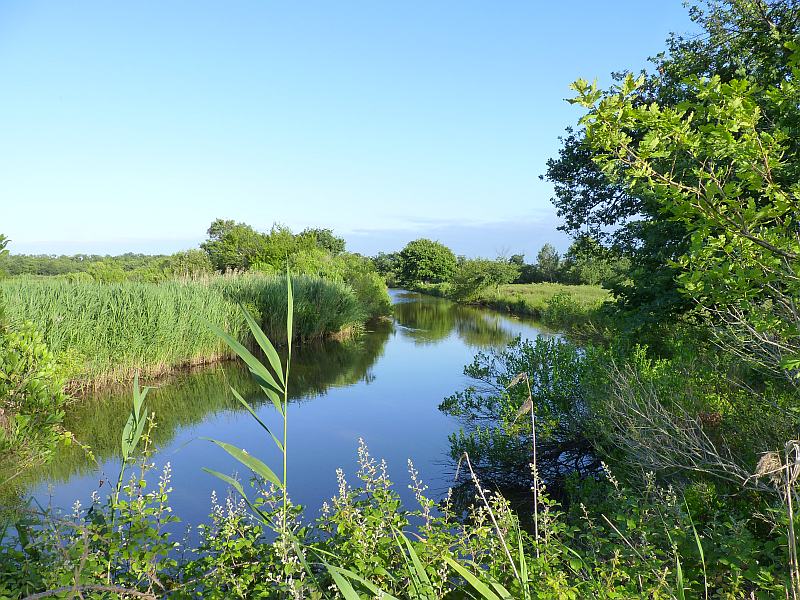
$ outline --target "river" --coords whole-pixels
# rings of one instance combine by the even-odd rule
[[[289,493],[294,502],[307,506],[307,518],[316,516],[323,502],[335,494],[337,488],[336,469],[341,467],[354,484],[358,443],[362,437],[374,457],[387,460],[390,476],[405,502],[414,499],[408,487],[407,459],[411,459],[435,498],[449,487],[453,466],[449,458],[448,435],[459,428],[458,422],[437,410],[442,399],[468,385],[462,369],[479,350],[502,347],[518,335],[526,339],[546,334],[537,323],[402,290],[391,290],[395,313],[392,321],[373,324],[355,340],[314,344],[299,348],[292,364],[289,413]],[[232,443],[257,456],[280,473],[280,455],[270,439],[250,415],[237,404],[230,391],[232,385],[253,404],[259,417],[275,430],[280,430],[278,414],[269,402],[264,403],[242,365],[231,361],[180,373],[155,383],[147,398],[147,409],[155,412],[158,426],[153,435],[155,474],[169,461],[172,472],[171,506],[185,525],[206,521],[212,489],[224,493],[224,484],[201,469],[207,467],[227,474],[243,473],[239,464],[218,447],[200,438],[211,437]],[[28,490],[40,503],[68,509],[77,500],[87,507],[93,490],[104,496],[118,476],[120,435],[131,406],[130,390],[116,390],[74,404],[67,412],[64,426],[92,448],[99,464],[91,463],[76,447],[59,451],[50,465],[28,475]]]

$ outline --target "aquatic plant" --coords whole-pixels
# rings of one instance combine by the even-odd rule
[[[128,281],[120,283],[72,282],[59,279],[11,279],[0,282],[0,297],[5,300],[8,319],[14,324],[29,320],[42,332],[44,344],[55,354],[67,354],[81,366],[73,381],[78,386],[130,380],[136,371],[146,375],[157,375],[181,366],[206,363],[234,354],[205,324],[212,323],[228,331],[240,342],[250,345],[253,341],[238,308],[239,303],[246,306],[267,332],[273,335],[280,333],[285,321],[285,277],[248,276],[217,276],[199,280],[176,280],[155,284]],[[305,340],[322,337],[358,327],[370,316],[362,307],[352,289],[346,284],[310,276],[295,276],[293,280],[296,298],[296,337]]]

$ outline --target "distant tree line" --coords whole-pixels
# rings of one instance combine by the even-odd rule
[[[389,285],[395,285],[412,287],[422,284],[450,284],[452,295],[459,297],[467,297],[489,287],[512,283],[536,283],[547,282],[577,285],[581,284],[609,286],[625,277],[630,264],[627,259],[604,247],[589,236],[577,238],[562,257],[553,245],[547,243],[538,251],[535,263],[526,263],[524,254],[516,254],[508,258],[488,259],[484,258],[470,259],[463,256],[457,256],[446,246],[438,242],[422,238],[409,243],[398,253],[380,253],[372,259],[377,271],[386,278]]]
[[[385,282],[369,258],[346,251],[345,240],[326,228],[307,228],[296,234],[283,225],[274,224],[268,232],[258,231],[249,224],[217,218],[209,226],[206,239],[200,247],[167,255],[152,255],[129,253],[117,256],[79,254],[70,256],[9,254],[0,252],[0,276],[55,276],[77,281],[82,280],[112,283],[128,280],[154,282],[175,278],[198,278],[220,273],[241,273],[282,274],[289,268],[294,275],[312,275],[344,282],[354,290],[367,314],[375,315],[388,314],[390,304]]]

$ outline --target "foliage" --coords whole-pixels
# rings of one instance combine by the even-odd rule
[[[341,254],[345,251],[346,244],[343,238],[335,236],[331,229],[323,228],[307,228],[299,234],[301,237],[306,236],[311,237],[318,248],[334,256]]]
[[[390,287],[396,287],[398,280],[399,252],[388,253],[380,252],[377,255],[371,258],[376,271],[381,275]]]
[[[800,292],[800,250],[796,217],[800,212],[800,190],[795,177],[798,161],[792,154],[792,134],[800,118],[797,107],[800,94],[795,80],[797,63],[793,58],[789,65],[796,69],[779,85],[763,88],[745,78],[723,82],[718,76],[704,80],[695,78],[685,81],[690,98],[674,107],[641,102],[643,79],[626,78],[617,90],[606,94],[581,81],[575,83],[579,103],[591,110],[584,120],[588,140],[597,150],[596,161],[610,177],[618,178],[633,191],[650,195],[665,215],[684,226],[691,238],[687,251],[677,259],[680,287],[702,307],[712,325],[723,330],[727,343],[739,355],[777,372],[788,365],[790,373],[800,366],[800,316],[794,303]],[[774,116],[767,123],[763,115]]]
[[[690,249],[684,220],[672,220],[663,212],[659,198],[642,185],[632,188],[619,176],[611,176],[594,160],[604,152],[588,140],[583,129],[567,129],[558,157],[548,161],[546,178],[554,184],[555,196],[553,200],[564,223],[561,228],[572,234],[588,234],[605,245],[613,247],[632,262],[627,278],[616,282],[612,290],[622,306],[631,315],[629,326],[645,326],[683,314],[695,306],[677,290],[675,262]],[[702,5],[690,5],[689,14],[702,33],[687,37],[672,35],[667,43],[667,50],[652,59],[653,72],[644,75],[636,94],[628,99],[644,110],[654,102],[662,113],[665,109],[680,111],[682,102],[698,103],[697,86],[691,82],[693,78],[716,78],[720,84],[733,84],[734,80],[747,80],[761,90],[778,87],[792,74],[792,44],[800,29],[800,12],[794,0],[763,1],[759,0],[712,0]],[[784,123],[794,109],[791,105],[771,102],[768,94],[757,93],[752,99],[759,107],[763,123]],[[646,132],[637,128],[630,131],[632,148],[639,144]],[[794,162],[796,135],[789,140],[788,162]],[[689,163],[676,163],[680,172],[689,173]],[[621,86],[627,72],[615,75]],[[616,95],[619,85],[609,90],[609,96]]]
[[[216,219],[209,227],[207,231],[208,238],[201,246],[208,254],[214,268],[219,271],[225,271],[234,269],[245,270],[259,260],[259,254],[265,244],[265,235],[257,232],[250,226],[243,223],[237,223],[232,220]]]
[[[133,253],[126,253],[118,256],[107,256],[80,254],[70,256],[10,254],[4,258],[0,257],[9,275],[38,275],[43,276],[64,275],[78,273],[85,273],[92,264],[99,262],[113,263],[119,265],[129,277],[135,272],[142,272],[154,269],[154,266],[167,257],[160,255],[148,255]]]
[[[210,259],[207,253],[199,249],[190,249],[190,250],[178,252],[166,258],[163,263],[162,269],[169,275],[175,277],[194,278],[206,276],[212,274],[214,270]]]
[[[583,235],[576,238],[570,246],[563,258],[562,265],[562,279],[567,283],[593,285],[601,285],[609,290],[623,283],[630,268],[630,261],[612,250],[607,249],[591,237]]]
[[[119,265],[111,261],[100,261],[90,264],[85,272],[95,281],[106,283],[118,283],[124,281],[126,277],[125,273]]]
[[[68,398],[62,389],[69,374],[68,367],[45,346],[43,335],[29,322],[24,322],[18,327],[10,327],[0,330],[0,468],[6,473],[12,461],[17,465],[38,462],[46,459],[57,441],[63,437],[60,425],[64,414],[63,410]]]
[[[608,292],[599,286],[538,283],[536,284],[509,284],[497,286],[493,289],[485,289],[472,297],[470,303],[520,315],[527,315],[543,321],[549,326],[565,330],[572,330],[591,321],[604,321],[598,310],[610,299]],[[428,294],[452,297],[450,285],[440,284],[435,286],[415,286],[421,291]]]
[[[225,598],[234,597],[359,598],[359,592],[387,598],[438,598],[477,594],[479,598],[596,597],[683,598],[686,593],[711,597],[782,597],[787,591],[781,537],[759,533],[751,516],[717,512],[714,493],[698,488],[685,501],[671,488],[657,485],[651,477],[638,492],[621,486],[609,472],[569,483],[570,506],[563,510],[539,483],[534,492],[538,508],[534,535],[528,534],[508,500],[487,490],[464,454],[474,501],[467,502],[462,520],[450,494],[439,506],[426,495],[426,487],[409,461],[410,486],[419,504],[415,510],[403,507],[388,478],[386,464],[373,459],[362,442],[359,448],[359,487],[351,488],[343,472],[338,471],[339,490],[314,524],[301,524],[301,510],[286,497],[286,395],[282,404],[277,391],[285,390],[289,371],[251,317],[246,319],[265,356],[263,364],[222,331],[218,331],[246,362],[254,378],[284,416],[284,438],[274,440],[285,459],[282,480],[263,463],[237,447],[217,442],[253,473],[254,500],[239,480],[217,474],[237,492],[222,504],[213,496],[211,522],[201,527],[199,543],[180,547],[169,531],[177,518],[170,513],[171,471],[167,464],[153,489],[148,491],[154,417],[144,407],[146,393],[135,380],[133,406],[122,440],[123,461],[117,485],[104,501],[96,493],[87,511],[77,503],[68,519],[48,511],[23,511],[11,522],[17,534],[0,545],[0,595],[80,593],[87,598],[101,598],[110,592],[122,595]],[[520,404],[513,372],[523,366],[537,398],[530,406],[537,413],[544,449],[570,421],[584,412],[577,396],[587,361],[575,347],[555,340],[516,344],[497,361],[478,358],[471,372],[496,386],[496,397],[469,391],[449,399],[449,410],[468,420],[490,405],[489,419],[501,419],[504,429],[526,438],[526,425],[517,422]],[[713,500],[695,522],[690,507],[700,496]],[[291,333],[292,297],[290,291],[286,330]]]
[[[552,282],[556,279],[560,264],[560,257],[555,248],[550,244],[545,244],[540,250],[537,255],[536,265],[538,269],[545,281]]]
[[[252,268],[265,273],[274,274],[282,272],[286,267],[287,260],[294,260],[298,253],[316,257],[317,261],[341,255],[345,249],[345,240],[334,235],[331,229],[308,228],[296,235],[287,227],[275,224],[267,234],[259,232],[249,225],[230,220],[216,219],[208,229],[208,238],[201,246],[207,253],[215,269],[219,271],[235,270],[244,271]],[[298,272],[293,264],[294,273],[311,273],[314,267],[308,266]],[[298,259],[301,263],[310,259],[307,257]]]
[[[502,260],[473,259],[461,261],[451,281],[451,296],[460,300],[466,300],[473,299],[486,289],[510,283],[518,277],[520,271],[518,265]]]
[[[517,339],[504,349],[479,353],[463,372],[472,382],[466,389],[447,398],[439,407],[444,413],[458,418],[462,424],[461,430],[451,436],[451,456],[456,459],[466,451],[483,477],[494,484],[503,483],[507,487],[529,487],[530,470],[526,467],[531,460],[531,422],[518,416],[527,396],[527,390],[520,386],[509,389],[509,385],[519,373],[526,372],[531,385],[537,422],[539,466],[545,479],[552,480],[562,469],[571,470],[567,465],[587,459],[591,448],[584,435],[582,379],[585,364],[580,351],[574,344],[556,339],[548,340],[540,337],[534,341]]]
[[[408,243],[399,254],[397,265],[398,278],[403,285],[411,285],[419,283],[438,283],[450,280],[456,270],[457,264],[456,258],[452,251],[441,243],[422,238]]]

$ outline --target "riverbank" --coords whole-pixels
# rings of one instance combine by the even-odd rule
[[[508,284],[487,289],[468,299],[451,298],[449,283],[439,284],[419,284],[410,288],[416,291],[434,296],[448,298],[459,303],[483,307],[519,316],[530,316],[553,328],[571,330],[586,325],[592,318],[603,303],[611,299],[610,293],[600,286],[582,285],[570,285],[550,283],[522,284]]]
[[[47,347],[65,363],[72,392],[127,380],[137,372],[147,376],[156,376],[189,366],[211,363],[231,356],[230,352],[209,327],[210,323],[225,329],[246,345],[252,341],[239,307],[245,307],[272,339],[285,339],[286,281],[284,276],[240,275],[211,277],[199,280],[174,280],[161,283],[148,283],[129,281],[119,283],[73,282],[61,279],[13,279],[0,282],[0,300],[5,306],[6,317],[12,325],[30,321],[40,331]],[[295,313],[294,336],[303,342],[360,330],[368,319],[378,316],[374,303],[363,300],[350,285],[313,276],[294,276],[293,280]]]

